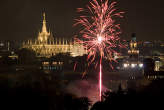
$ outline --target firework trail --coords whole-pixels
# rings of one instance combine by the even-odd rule
[[[115,49],[116,47],[120,47],[122,48],[124,47],[120,42],[119,34],[121,33],[120,28],[120,24],[116,24],[114,18],[118,17],[120,18],[124,17],[121,15],[125,12],[117,12],[116,7],[115,9],[116,2],[112,2],[109,6],[109,1],[107,0],[100,0],[99,2],[96,0],[92,0],[86,7],[86,9],[82,8],[78,8],[77,11],[78,12],[83,14],[77,19],[75,19],[76,23],[75,22],[74,26],[80,25],[80,29],[79,33],[80,34],[75,37],[75,42],[82,44],[87,51],[88,55],[87,59],[89,63],[88,65],[90,65],[95,59],[98,55],[100,57],[100,61],[98,61],[96,65],[99,63],[100,65],[99,81],[100,99],[101,101],[101,95],[102,77],[102,65],[101,67],[102,58],[108,59],[110,61],[115,61],[113,57],[113,53],[115,53],[119,54]]]
[[[101,65],[102,67],[101,62],[103,60],[100,60],[100,66],[99,79],[99,94],[100,100],[101,102],[102,90],[102,69]]]

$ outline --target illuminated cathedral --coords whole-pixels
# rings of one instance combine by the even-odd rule
[[[54,38],[52,32],[48,31],[47,32],[46,19],[45,13],[43,13],[43,17],[42,28],[41,32],[38,33],[38,37],[37,38],[33,40],[29,40],[25,42],[23,42],[23,44],[22,48],[26,48],[34,50],[36,52],[37,56],[42,57],[50,57],[57,54],[62,53],[70,53],[70,55],[74,57],[78,56],[82,56],[87,53],[85,49],[84,49],[82,45],[75,43],[71,40],[69,40],[62,38]]]

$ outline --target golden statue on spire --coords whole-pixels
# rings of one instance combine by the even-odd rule
[[[46,20],[46,17],[44,16],[46,16],[44,11],[43,16],[44,20]]]

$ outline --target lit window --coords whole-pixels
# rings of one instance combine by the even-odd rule
[[[131,64],[131,66],[133,69],[136,65],[137,64]]]
[[[139,64],[139,67],[142,68],[143,66],[143,64]]]
[[[58,63],[56,62],[51,63],[54,65],[55,65]]]
[[[126,68],[128,67],[128,64],[125,64],[123,65],[125,69]]]
[[[48,62],[44,62],[41,64],[47,65],[50,63]]]

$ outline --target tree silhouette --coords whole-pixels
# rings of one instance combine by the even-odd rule
[[[88,110],[90,105],[91,105],[91,104],[90,100],[86,97],[84,97],[78,98],[72,95],[69,94],[65,96],[64,99],[64,110]]]
[[[157,109],[161,107],[162,103],[161,99],[163,99],[164,97],[163,93],[164,91],[164,87],[162,86],[164,82],[164,80],[156,80],[151,83],[153,84],[151,84],[140,91],[138,91],[138,92],[132,89],[127,90],[129,91],[124,91],[119,87],[118,91],[116,92],[108,92],[110,91],[105,92],[103,96],[103,100],[100,102],[95,103],[92,107],[91,110],[107,110],[124,109],[143,109],[145,106],[146,108],[147,109],[156,107],[155,108]]]
[[[24,48],[20,49],[17,53],[18,53],[18,60],[19,64],[33,64],[36,60],[36,54],[33,50]]]

